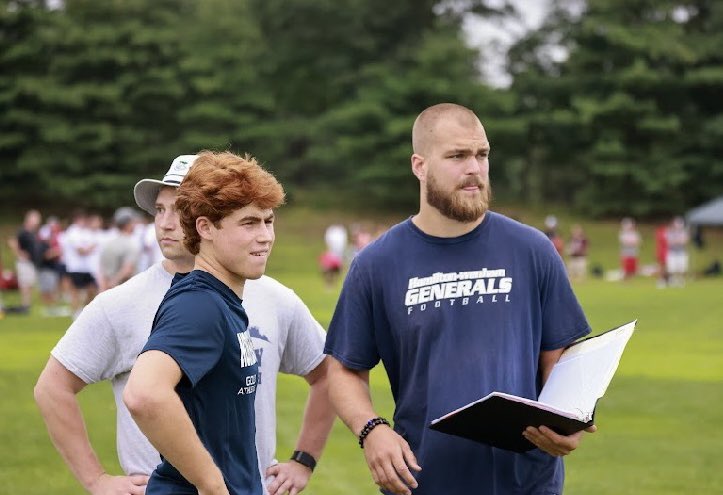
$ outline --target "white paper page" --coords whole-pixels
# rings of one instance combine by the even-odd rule
[[[529,399],[500,392],[493,392],[479,400],[450,412],[432,421],[431,424],[434,424],[459,412],[470,407],[474,404],[485,401],[494,396],[504,397],[513,401],[531,405],[537,408],[555,413],[559,415],[573,419],[578,419],[577,414],[573,412],[562,410],[553,406]]]
[[[617,368],[624,349],[633,332],[636,322],[632,322],[616,329],[576,345],[565,351],[553,369],[538,399],[542,403],[548,404],[556,408],[577,413],[580,420],[587,421],[591,419],[597,400],[603,396]]]
[[[572,411],[559,408],[552,405],[522,397],[499,392],[495,392],[489,395],[492,396],[500,396],[516,402],[527,404],[535,407],[539,409],[555,413],[559,415],[573,419],[579,419],[577,413]]]

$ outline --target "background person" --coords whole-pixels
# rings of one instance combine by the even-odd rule
[[[658,226],[655,231],[655,239],[656,261],[658,265],[658,279],[656,284],[658,288],[666,288],[669,282],[669,276],[667,268],[667,253],[668,249],[667,232],[668,226],[665,224]]]
[[[585,279],[587,272],[587,263],[588,239],[581,225],[577,224],[572,226],[570,239],[567,244],[568,260],[568,274],[571,280],[580,281]]]
[[[685,284],[685,280],[687,275],[689,262],[687,249],[690,238],[686,227],[682,217],[675,217],[671,222],[666,232],[667,253],[666,254],[666,268],[669,278],[670,284],[681,287]]]
[[[640,235],[636,227],[635,221],[631,217],[622,218],[620,230],[618,236],[620,247],[620,256],[623,279],[628,279],[633,277],[637,274],[638,268],[638,261],[639,251],[642,240]]]
[[[163,260],[163,255],[156,238],[154,223],[152,221],[147,223],[141,222],[136,226],[135,232],[138,242],[141,247],[141,254],[139,258],[137,271],[140,272],[146,269],[156,263]]]
[[[128,280],[135,274],[141,251],[141,246],[134,234],[135,226],[139,219],[139,214],[130,207],[121,207],[115,211],[113,219],[115,233],[109,235],[107,240],[101,245],[99,259],[99,288],[100,292],[114,287]]]
[[[340,258],[344,257],[346,252],[348,239],[346,228],[341,224],[332,224],[327,227],[324,238],[327,251],[329,251]]]
[[[74,318],[78,316],[83,307],[91,301],[97,293],[98,288],[97,281],[94,275],[95,270],[94,255],[99,248],[99,239],[91,227],[89,215],[83,210],[76,210],[73,215],[72,222],[65,231],[61,242],[65,260],[67,276],[69,280],[71,310]]]
[[[352,248],[351,259],[353,259],[360,251],[374,240],[373,236],[368,227],[362,223],[356,223],[352,225]]]
[[[545,226],[544,231],[545,235],[549,238],[558,254],[563,258],[565,250],[564,240],[560,234],[558,230],[558,221],[555,215],[547,215],[544,221]]]
[[[26,212],[22,225],[18,231],[16,237],[8,243],[15,253],[16,257],[16,266],[18,285],[21,297],[21,305],[16,312],[21,313],[28,313],[31,307],[34,289],[37,282],[37,272],[36,268],[40,247],[39,241],[37,236],[42,220],[41,214],[36,210],[30,210]]]
[[[325,351],[333,357],[330,363],[330,396],[337,412],[359,440],[374,481],[387,493],[427,495],[473,493],[508,495],[512,493],[561,493],[563,485],[563,457],[578,446],[583,432],[568,436],[558,435],[544,426],[519,432],[539,448],[520,455],[428,429],[431,420],[497,390],[534,399],[566,345],[591,331],[573,293],[561,259],[548,239],[538,230],[487,210],[490,198],[489,169],[490,144],[478,117],[470,110],[455,104],[440,104],[424,110],[413,124],[411,168],[420,185],[420,210],[415,216],[397,225],[358,254],[350,268],[329,329]],[[386,369],[395,403],[393,430],[375,411],[369,393],[369,371],[381,361]]]
[[[92,296],[96,295],[99,288],[101,273],[101,265],[100,258],[103,248],[107,242],[117,234],[117,227],[114,225],[107,227],[105,219],[100,213],[93,212],[88,215],[88,222],[87,224],[90,236],[95,246],[90,255],[88,262],[90,266],[92,275],[96,283],[96,292]]]
[[[326,248],[319,258],[319,265],[327,287],[333,287],[338,279],[343,269],[348,239],[346,228],[340,224],[333,224],[328,226],[325,232],[324,239]]]
[[[51,216],[38,232],[38,283],[45,316],[70,316],[69,308],[59,305],[60,299],[60,281],[65,272],[60,241],[60,236],[62,232],[62,228],[57,217]]]

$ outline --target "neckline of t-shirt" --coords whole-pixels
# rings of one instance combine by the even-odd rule
[[[223,282],[210,273],[203,270],[195,269],[183,276],[193,275],[196,278],[200,278],[203,282],[208,283],[221,293],[225,297],[230,299],[238,304],[242,304],[242,299],[229,287]]]
[[[468,241],[479,236],[489,223],[494,213],[488,210],[486,213],[484,218],[481,223],[468,233],[455,237],[439,237],[428,234],[422,231],[412,220],[412,215],[405,222],[408,228],[416,235],[420,237],[425,241],[437,244],[455,244]]]

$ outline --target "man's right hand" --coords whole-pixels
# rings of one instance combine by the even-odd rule
[[[144,475],[118,476],[114,476],[104,473],[89,487],[89,492],[93,495],[144,495],[149,477]]]
[[[411,495],[410,488],[416,488],[418,484],[411,472],[410,468],[417,472],[422,469],[419,465],[408,443],[392,429],[385,425],[379,425],[371,431],[364,440],[364,454],[374,481],[379,487],[399,495]]]

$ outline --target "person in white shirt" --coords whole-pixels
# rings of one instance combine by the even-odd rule
[[[135,424],[121,398],[131,369],[149,334],[155,313],[176,272],[187,272],[192,269],[194,258],[183,245],[183,235],[174,206],[176,191],[196,155],[182,155],[175,159],[163,180],[144,179],[135,186],[134,193],[137,205],[154,216],[156,236],[165,259],[117,287],[102,293],[85,308],[51,352],[50,358],[35,387],[35,398],[54,444],[75,477],[90,494],[143,494],[150,473],[160,462],[159,455]],[[261,474],[269,495],[296,494],[304,489],[322,452],[335,417],[327,396],[326,361],[323,351],[325,333],[295,292],[269,277],[264,276],[246,283],[243,305],[249,317],[249,328],[260,366],[260,374],[256,400],[256,443]],[[90,443],[76,396],[85,386],[104,380],[111,381],[116,402],[117,448],[123,476],[114,476],[105,471]],[[276,462],[276,385],[278,372],[301,375],[310,385],[307,404],[292,460],[280,463]]]
[[[154,264],[163,260],[163,254],[156,239],[155,227],[153,222],[146,223],[142,221],[136,225],[134,233],[141,250],[141,254],[138,260],[137,273],[145,270]]]
[[[95,260],[97,256],[96,253],[99,249],[99,238],[90,227],[90,218],[83,210],[77,210],[73,216],[73,222],[66,230],[62,240],[62,247],[65,259],[67,275],[71,282],[71,309],[75,318],[83,307],[97,295],[98,285],[94,274],[97,270]]]
[[[688,257],[687,246],[689,242],[689,235],[682,217],[675,217],[666,231],[667,248],[666,259],[666,268],[670,278],[670,285],[682,287],[685,283],[685,279],[687,275],[689,262]]]
[[[332,224],[325,230],[325,242],[328,251],[329,251],[340,258],[344,257],[346,253],[347,243],[347,232],[345,227],[340,224]]]

